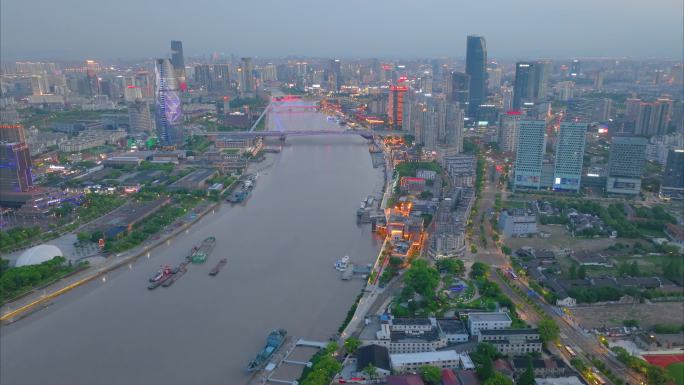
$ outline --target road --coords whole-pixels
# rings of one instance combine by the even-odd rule
[[[568,320],[557,313],[555,307],[548,304],[538,297],[530,296],[558,325],[560,330],[560,342],[564,345],[568,345],[574,348],[579,348],[577,354],[589,354],[602,360],[610,370],[625,379],[631,384],[641,384],[643,380],[640,376],[627,368],[608,353],[608,349],[603,346],[593,335],[586,334],[574,325],[570,324]],[[478,211],[473,220],[474,237],[472,241],[478,246],[478,251],[475,255],[475,261],[483,262],[491,265],[493,269],[499,268],[504,269],[511,267],[508,258],[492,240],[493,233],[490,222],[484,219],[493,208],[496,194],[499,190],[498,181],[491,181],[485,176],[485,183],[478,206]],[[541,317],[534,309],[493,270],[489,277],[499,285],[504,293],[511,298],[516,305],[521,319],[533,325],[540,321]],[[486,247],[481,244],[478,234],[482,225],[485,229],[487,242]],[[516,280],[511,284],[518,285],[525,293],[529,290],[520,280]],[[486,170],[493,166],[492,162],[488,160]]]

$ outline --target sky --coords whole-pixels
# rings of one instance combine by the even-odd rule
[[[0,60],[125,59],[158,57],[169,55],[169,40],[183,40],[185,56],[208,54],[215,52],[247,56],[392,57],[465,57],[466,35],[471,34],[483,35],[487,41],[489,56],[504,59],[589,57],[683,58],[684,1],[680,0],[320,0],[116,0],[1,0],[0,5]]]

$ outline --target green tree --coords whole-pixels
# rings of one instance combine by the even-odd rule
[[[501,373],[499,372],[495,372],[491,377],[484,382],[484,385],[513,385],[513,381]]]
[[[629,275],[632,277],[638,277],[641,275],[638,263],[635,261],[633,261],[629,268]]]
[[[476,371],[478,376],[480,380],[485,381],[492,377],[495,372],[493,366],[493,361],[491,357],[487,356],[483,356],[479,363],[476,367]]]
[[[405,272],[404,279],[406,285],[411,287],[418,293],[424,296],[433,296],[436,288],[439,282],[439,274],[437,270],[429,266],[427,262],[420,259],[413,262],[410,268]]]
[[[531,357],[528,357],[527,365],[526,369],[518,379],[516,383],[516,385],[534,385],[535,383],[535,378],[533,365]]]
[[[429,385],[436,385],[440,382],[441,378],[441,370],[437,367],[429,365],[424,365],[419,368],[420,375],[424,382]]]
[[[586,267],[583,265],[578,269],[577,274],[577,278],[581,279],[585,279],[587,274]]]
[[[352,336],[352,337],[347,338],[344,343],[345,350],[350,354],[355,354],[358,349],[361,345],[361,341],[357,338]]]
[[[378,377],[378,371],[376,367],[373,364],[369,363],[366,367],[362,369],[362,371],[368,378],[372,380]]]
[[[389,259],[389,266],[394,269],[399,269],[402,263],[402,259],[400,258],[395,256],[391,256]]]
[[[559,328],[555,321],[551,318],[545,317],[539,322],[537,326],[540,334],[540,338],[544,344],[545,343],[556,340],[559,336]]]
[[[77,235],[77,239],[78,241],[83,243],[88,242],[91,240],[91,234],[87,232],[79,232]]]
[[[670,378],[665,369],[658,366],[653,365],[649,365],[646,372],[647,381],[649,385],[665,385],[670,382]]]

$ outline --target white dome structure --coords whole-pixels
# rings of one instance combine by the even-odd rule
[[[44,244],[42,245],[38,245],[24,251],[15,263],[15,267],[19,267],[29,265],[35,265],[52,259],[57,256],[63,256],[62,252],[57,246]]]

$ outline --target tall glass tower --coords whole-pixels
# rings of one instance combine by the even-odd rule
[[[182,91],[185,91],[187,87],[186,82],[186,77],[184,59],[182,41],[171,41],[171,62],[175,71],[179,89]]]
[[[486,101],[486,69],[487,55],[486,42],[483,36],[467,36],[466,69],[466,74],[470,76],[468,117],[475,117],[478,109],[479,105]]]
[[[155,120],[160,144],[164,146],[179,146],[183,144],[182,115],[181,101],[179,95],[179,88],[174,69],[169,59],[157,59],[155,63],[156,85],[155,97],[156,103]]]

